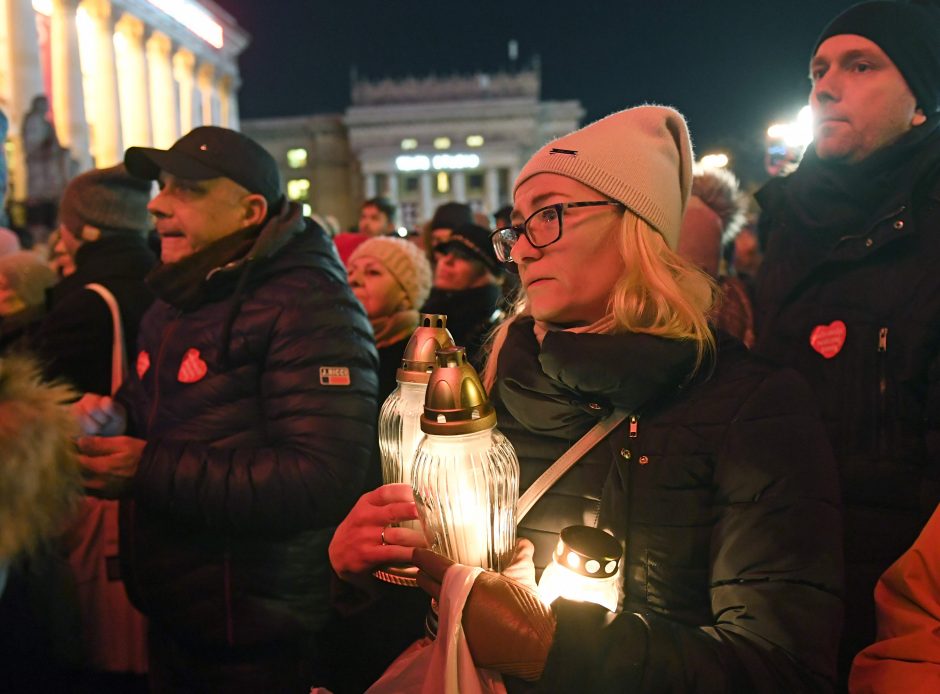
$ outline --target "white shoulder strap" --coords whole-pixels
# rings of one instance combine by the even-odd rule
[[[532,484],[518,499],[516,511],[517,523],[521,521],[541,497],[581,458],[626,419],[629,413],[625,410],[615,409],[608,417],[600,421],[565,452],[539,477]]]
[[[84,287],[100,295],[108,306],[111,315],[114,328],[113,332],[112,355],[111,395],[115,394],[121,385],[126,375],[126,361],[127,361],[122,322],[118,304],[113,294],[103,285],[96,283],[90,283]]]

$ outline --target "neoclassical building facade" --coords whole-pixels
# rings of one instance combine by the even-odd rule
[[[243,130],[269,148],[281,164],[290,195],[292,189],[317,212],[336,215],[345,226],[354,223],[361,200],[383,194],[399,204],[401,224],[411,229],[428,220],[437,206],[448,201],[466,202],[478,211],[491,214],[510,201],[512,181],[532,153],[545,142],[576,129],[585,112],[578,101],[541,101],[540,96],[540,73],[537,67],[516,72],[462,76],[370,80],[353,77],[350,107],[342,115],[244,120]]]
[[[22,122],[36,96],[46,95],[59,142],[68,149],[79,170],[119,163],[127,146],[168,146],[189,129],[206,123],[238,128],[237,94],[240,83],[237,59],[250,39],[229,14],[209,0],[0,0],[0,104],[10,120],[8,146],[13,194],[17,200],[25,196],[25,171],[21,135]]]

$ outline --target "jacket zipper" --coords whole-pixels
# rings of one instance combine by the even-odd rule
[[[179,322],[179,314],[177,314],[170,323],[164,329],[153,373],[154,385],[154,394],[152,399],[151,406],[147,421],[147,431],[148,437],[152,432],[152,428],[159,405],[160,393],[160,372],[165,354],[165,350],[170,338],[175,330]]]
[[[631,415],[629,419],[629,438],[637,438],[638,434],[638,415]]]
[[[888,332],[888,327],[880,327],[878,333],[877,356],[878,388],[878,400],[876,428],[877,444],[877,449],[883,457],[887,452],[887,445],[885,430],[887,415],[887,384],[886,359]]]

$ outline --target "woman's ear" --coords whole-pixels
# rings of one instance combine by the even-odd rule
[[[915,127],[919,126],[926,122],[927,118],[922,108],[917,108],[911,122],[912,126]]]

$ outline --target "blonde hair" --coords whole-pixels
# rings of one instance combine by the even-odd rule
[[[718,295],[718,287],[710,277],[669,248],[664,237],[643,220],[628,210],[622,216],[618,244],[625,268],[624,273],[611,289],[608,310],[614,317],[614,333],[629,332],[648,334],[670,339],[693,341],[696,348],[696,361],[690,376],[714,358],[716,348],[715,337],[708,324],[708,315]],[[522,287],[509,317],[495,328],[488,342],[488,354],[483,373],[483,382],[488,391],[495,385],[498,356],[512,322],[529,312]]]
[[[62,532],[64,522],[75,508],[80,497],[80,470],[73,441],[79,430],[66,404],[77,396],[69,387],[60,383],[44,383],[37,361],[24,355],[14,354],[0,358],[0,451],[4,452],[0,472],[0,561],[6,561],[35,549],[42,542]]]

